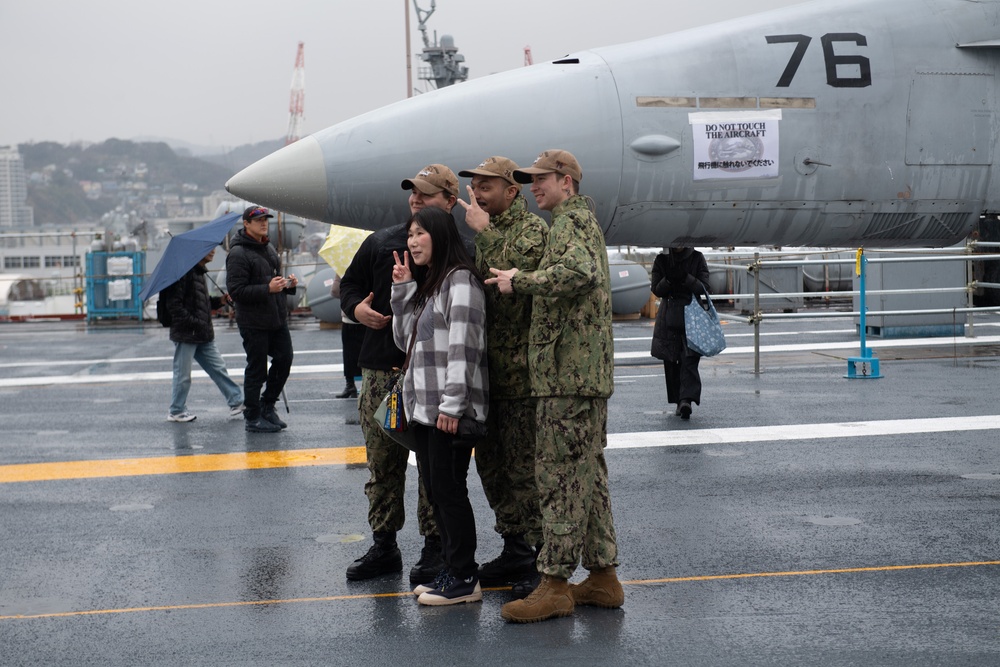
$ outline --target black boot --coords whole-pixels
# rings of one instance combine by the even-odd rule
[[[246,432],[263,433],[273,433],[282,431],[280,427],[263,418],[259,413],[255,416],[251,416],[246,411],[244,414]]]
[[[504,546],[500,556],[486,563],[479,568],[479,576],[481,584],[489,586],[504,585],[509,585],[524,579],[535,571],[535,552],[521,534],[504,537]]]
[[[543,544],[535,544],[534,551],[534,559],[529,572],[522,578],[512,585],[511,589],[512,595],[515,599],[523,599],[532,593],[539,585],[542,579],[542,575],[537,569],[537,559]]]
[[[395,532],[374,533],[374,543],[364,555],[349,566],[346,572],[346,579],[354,581],[365,580],[384,575],[402,572],[401,554],[396,543]]]
[[[261,417],[265,420],[278,427],[281,429],[287,428],[287,424],[279,417],[275,409],[275,404],[264,402],[261,407]]]
[[[533,593],[540,583],[542,575],[536,570],[523,579],[513,584],[511,589],[513,599],[522,599]]]
[[[358,394],[356,386],[353,380],[347,380],[347,382],[344,390],[336,395],[336,398],[357,398]]]
[[[409,576],[411,584],[416,585],[430,583],[445,566],[440,536],[427,536],[419,558],[410,571]]]

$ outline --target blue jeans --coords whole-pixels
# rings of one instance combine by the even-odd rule
[[[170,414],[179,414],[186,411],[186,402],[191,384],[192,361],[196,360],[223,393],[230,408],[238,406],[242,403],[242,390],[229,376],[224,361],[213,342],[197,344],[175,342],[175,352],[173,362],[173,381]]]

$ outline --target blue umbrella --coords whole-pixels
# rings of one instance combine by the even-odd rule
[[[224,215],[200,227],[183,233],[171,238],[163,255],[139,295],[139,299],[143,301],[178,281],[182,277],[214,248],[222,242],[241,216],[241,212],[232,212]]]

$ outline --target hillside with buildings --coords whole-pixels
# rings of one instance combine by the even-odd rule
[[[46,295],[67,295],[80,288],[86,252],[93,247],[150,251],[153,263],[171,235],[211,219],[223,202],[243,205],[223,189],[229,176],[284,145],[283,139],[241,147],[221,156],[194,157],[186,149],[175,150],[165,142],[110,140],[96,144],[42,142],[0,147],[0,275],[43,280]]]
[[[110,139],[102,143],[65,145],[52,142],[22,144],[16,147],[22,161],[27,193],[25,204],[33,210],[33,228],[43,228],[88,225],[106,222],[108,217],[127,217],[132,223],[169,218],[201,217],[212,213],[219,200],[228,198],[222,187],[231,174],[281,146],[280,140],[237,149],[225,155],[200,158],[173,149],[165,142],[138,142]],[[23,223],[8,227],[23,227]]]

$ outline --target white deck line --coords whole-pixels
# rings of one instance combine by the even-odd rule
[[[972,416],[802,424],[714,429],[692,429],[608,434],[608,449],[621,449],[702,445],[718,445],[759,442],[771,442],[892,435],[991,430],[1000,429],[1000,415]]]

